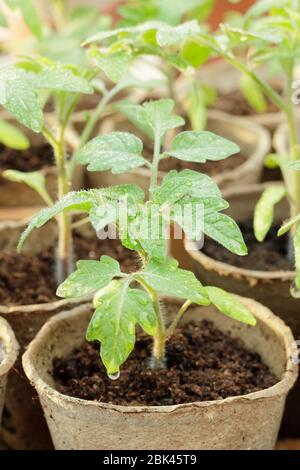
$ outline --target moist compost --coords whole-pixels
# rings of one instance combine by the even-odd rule
[[[35,256],[31,256],[27,254],[3,253],[0,254],[0,304],[7,305],[27,305],[51,302],[59,299],[55,295],[57,286],[55,278],[55,248],[50,248]],[[124,271],[131,272],[137,265],[137,259],[132,252],[122,247],[119,240],[107,240],[89,239],[77,234],[74,236],[74,250],[76,255],[76,259],[82,259],[99,260],[100,256],[104,254],[113,257],[119,261]]]
[[[60,392],[73,397],[122,405],[173,405],[190,402],[223,399],[227,397],[241,395],[267,388],[275,384],[278,380],[262,362],[258,354],[248,351],[240,340],[231,338],[215,328],[212,322],[203,321],[199,324],[188,323],[176,331],[167,346],[167,368],[156,372],[148,367],[152,348],[152,339],[141,332],[138,333],[136,347],[122,367],[119,379],[114,381],[109,379],[99,357],[99,344],[86,342],[81,348],[75,349],[68,357],[54,359],[52,373]]]
[[[237,89],[226,93],[219,93],[213,106],[213,108],[218,110],[223,111],[229,114],[240,116],[250,116],[259,115],[248,103],[240,90]],[[267,108],[265,113],[274,113],[278,112],[278,108],[271,101],[267,99]]]
[[[263,242],[258,242],[254,236],[252,220],[245,223],[239,223],[245,242],[248,248],[248,256],[240,256],[233,254],[209,238],[205,238],[205,242],[202,251],[207,255],[214,259],[240,268],[263,271],[278,271],[276,270],[290,271],[294,269],[293,265],[288,258],[288,234],[281,237],[276,236],[280,226],[272,228]]]
[[[24,151],[20,151],[8,148],[0,144],[0,170],[3,171],[7,169],[11,169],[24,172],[30,172],[39,170],[54,165],[54,160],[53,151],[49,145],[45,144],[39,147],[31,147]]]

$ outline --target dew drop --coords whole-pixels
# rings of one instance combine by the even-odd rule
[[[120,371],[116,371],[118,372],[112,374],[108,374],[109,379],[112,380],[118,380],[120,376]]]

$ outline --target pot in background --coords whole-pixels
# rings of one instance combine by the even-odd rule
[[[0,425],[1,423],[2,414],[5,398],[7,380],[8,374],[14,365],[18,355],[19,350],[19,346],[14,335],[13,331],[6,320],[0,317]]]
[[[247,347],[259,353],[264,361],[278,378],[278,383],[267,389],[241,396],[232,397],[222,400],[202,402],[171,406],[122,406],[73,398],[57,392],[51,373],[53,358],[67,356],[76,346],[83,344],[85,331],[91,316],[91,310],[84,306],[59,314],[46,323],[30,345],[23,357],[23,366],[27,376],[38,392],[53,440],[56,449],[71,450],[101,449],[110,450],[162,449],[166,450],[179,449],[273,449],[276,441],[287,394],[297,377],[297,366],[293,365],[290,358],[293,339],[290,329],[266,308],[252,300],[240,298],[242,302],[249,307],[258,320],[256,327],[252,328],[234,321],[218,313],[213,306],[203,308],[195,307],[185,314],[183,321],[209,319],[219,329],[243,340]],[[169,310],[179,302],[167,299],[166,304]]]
[[[197,77],[200,83],[216,89],[217,94],[227,94],[236,91],[240,92],[240,85],[241,73],[225,61],[220,59],[215,61],[210,62],[202,66],[197,73]],[[283,121],[284,116],[282,112],[278,110],[278,111],[260,113],[253,111],[253,114],[245,117],[250,120],[264,127],[270,131],[274,131],[279,124]],[[180,97],[184,93],[185,85],[185,81],[184,77],[180,77],[177,81],[177,89]],[[283,82],[280,78],[271,82],[275,86],[281,87]],[[267,70],[266,70],[266,77],[268,72]],[[237,114],[235,117],[239,117]]]
[[[186,252],[181,254],[181,260],[183,265],[193,270],[199,279],[206,285],[214,285],[225,289],[239,295],[251,297],[269,308],[285,322],[291,329],[296,339],[300,339],[300,301],[292,297],[290,293],[290,287],[296,273],[290,271],[262,271],[240,268],[213,259],[197,249],[194,243],[185,241]],[[223,198],[229,202],[230,206],[227,213],[232,216],[237,223],[253,219],[254,208],[262,192],[269,184],[261,184],[224,191]],[[299,398],[300,388],[300,380],[296,385],[288,398],[286,411],[283,422],[282,435],[300,437],[300,402]],[[279,223],[288,218],[288,204],[283,200],[277,207],[275,213],[275,222]]]
[[[7,391],[1,433],[2,440],[8,447],[17,450],[42,450],[53,448],[37,395],[26,379],[21,363],[21,356],[18,357],[14,368],[8,376]],[[51,316],[88,301],[87,299],[79,299],[71,300],[65,299],[47,303],[21,306],[7,305],[0,305],[0,314],[9,324],[13,330],[20,345],[20,352],[23,353],[29,343],[34,337],[42,326]],[[55,222],[48,224],[33,232],[24,247],[24,251],[33,255],[50,247],[55,242],[57,230]],[[0,223],[0,252],[15,252],[18,240],[28,221],[20,220]]]

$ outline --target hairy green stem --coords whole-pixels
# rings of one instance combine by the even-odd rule
[[[154,369],[160,369],[165,367],[165,353],[166,335],[166,331],[163,313],[159,302],[159,298],[157,293],[144,280],[141,276],[135,276],[135,280],[141,284],[142,286],[148,293],[152,299],[154,308],[156,314],[157,320],[157,332],[154,337],[152,358],[151,367]]]
[[[158,182],[158,171],[160,159],[161,137],[161,133],[160,124],[159,120],[157,120],[155,129],[154,138],[154,150],[152,163],[151,168],[150,186],[149,189],[150,199],[154,198],[153,197],[154,191],[156,190]]]
[[[251,78],[262,90],[267,97],[280,109],[286,112],[287,108],[286,104],[284,100],[267,82],[262,79],[252,71],[247,68],[247,66],[232,54],[223,50],[219,49],[216,45],[212,45],[205,37],[201,35],[201,39],[204,44],[219,56],[223,58],[234,67]]]
[[[67,276],[73,271],[73,257],[72,234],[72,227],[71,216],[63,211],[58,217],[58,241],[57,264],[57,280],[58,284],[64,281]],[[70,182],[68,176],[64,144],[64,132],[61,130],[57,143],[54,147],[54,152],[58,174],[58,195],[59,199],[65,196],[70,191]]]
[[[80,140],[79,146],[73,154],[70,161],[69,168],[69,172],[70,176],[72,176],[76,166],[76,161],[78,152],[88,141],[97,123],[101,117],[107,106],[114,96],[119,93],[123,89],[123,85],[117,83],[110,91],[103,95],[102,99],[99,102],[96,108],[88,120],[85,126],[81,135]]]
[[[170,325],[167,330],[166,333],[167,338],[169,338],[173,335],[176,328],[183,315],[190,306],[192,303],[191,301],[187,300],[182,306],[175,317]]]

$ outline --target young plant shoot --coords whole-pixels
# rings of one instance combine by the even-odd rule
[[[124,79],[120,74],[117,78],[118,82],[109,89],[98,77],[101,71],[96,64],[88,68],[71,65],[62,65],[47,58],[26,56],[14,67],[6,68],[1,70],[1,81],[3,93],[1,104],[21,123],[35,132],[42,134],[53,149],[57,171],[58,199],[70,192],[72,180],[77,164],[77,152],[89,139],[97,123],[107,108],[111,100],[120,92],[131,87],[151,87],[156,83],[152,81],[140,82],[129,75]],[[58,284],[73,271],[72,234],[72,221],[69,214],[62,213],[57,217],[58,225],[58,242],[57,275]],[[69,157],[67,150],[67,135],[74,111],[83,95],[93,93],[95,89],[102,94],[98,104],[89,114],[79,139],[72,134],[73,152]],[[22,182],[26,184],[36,191],[47,205],[51,206],[53,202],[47,191],[45,177],[40,171],[26,173],[9,169],[3,172],[3,176],[11,181]],[[50,101],[54,106],[54,116],[47,112],[46,106]]]
[[[174,101],[168,99],[148,102],[138,107],[138,117],[153,139],[153,158],[151,163],[143,157],[143,142],[133,134],[122,132],[115,132],[97,137],[83,146],[78,154],[78,161],[87,165],[89,171],[105,171],[110,169],[114,174],[123,173],[145,165],[152,171],[147,201],[141,188],[132,184],[69,193],[50,208],[46,208],[34,217],[19,241],[19,251],[32,230],[41,226],[60,213],[66,214],[73,210],[86,212],[92,225],[99,236],[108,225],[118,230],[118,235],[123,246],[137,252],[141,261],[139,270],[129,273],[121,272],[119,262],[105,255],[98,261],[78,261],[77,268],[58,288],[57,295],[66,298],[80,297],[93,294],[95,311],[87,331],[87,340],[101,342],[100,355],[110,377],[115,380],[119,375],[121,365],[125,362],[135,345],[135,328],[137,323],[147,334],[153,336],[153,352],[151,368],[166,368],[166,344],[184,313],[191,304],[205,305],[214,304],[223,314],[250,325],[255,325],[255,319],[249,310],[232,295],[216,287],[204,287],[192,272],[180,269],[176,260],[168,257],[168,227],[174,222],[178,223],[190,239],[199,240],[203,232],[237,255],[247,255],[247,250],[238,226],[230,217],[221,212],[228,207],[214,181],[204,174],[190,170],[170,171],[160,185],[158,181],[159,162],[164,158],[174,158],[202,163],[208,160],[220,160],[239,152],[238,145],[209,132],[183,132],[176,135],[169,150],[164,150],[164,141],[168,131],[183,125],[184,119],[173,114]],[[160,299],[161,294],[183,299],[183,304],[170,324],[165,319]],[[187,218],[183,212],[188,206],[190,210]]]
[[[89,54],[104,71],[110,79],[115,80],[116,75],[123,74],[136,63],[136,59],[141,58],[145,63],[149,62],[152,67],[156,68],[165,79],[168,86],[168,94],[178,106],[180,100],[175,85],[177,74],[182,74],[188,84],[181,100],[191,122],[193,130],[204,130],[206,122],[206,107],[214,101],[214,93],[196,80],[196,68],[208,60],[210,51],[199,43],[196,38],[203,29],[195,19],[176,25],[171,25],[161,20],[160,10],[155,10],[159,17],[150,16],[153,20],[131,26],[122,26],[113,30],[100,32],[87,39],[84,44],[91,45]]]
[[[265,96],[279,108],[285,115],[289,140],[289,152],[285,155],[272,155],[271,163],[280,167],[282,173],[284,184],[271,186],[266,189],[257,205],[254,216],[254,231],[258,241],[263,241],[272,225],[275,205],[286,196],[290,209],[290,218],[278,232],[279,237],[290,230],[291,242],[288,250],[289,257],[296,267],[296,278],[291,290],[294,296],[300,297],[300,150],[299,131],[295,114],[293,99],[296,92],[294,78],[295,66],[299,64],[300,52],[300,39],[299,35],[300,19],[300,2],[292,0],[259,0],[251,7],[246,14],[240,17],[237,23],[238,27],[227,24],[221,25],[221,31],[213,36],[201,33],[198,37],[199,42],[217,55],[222,57],[243,73],[244,90],[250,98],[264,106]],[[262,77],[261,71],[262,67],[274,68],[274,64],[279,68],[284,81],[284,91],[282,96]]]

